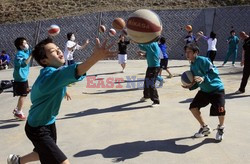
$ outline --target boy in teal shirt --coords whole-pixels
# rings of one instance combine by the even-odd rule
[[[155,86],[156,80],[158,79],[158,75],[160,70],[160,49],[157,42],[151,42],[153,43],[143,44],[139,44],[139,48],[146,53],[147,64],[148,66],[144,82],[144,87],[143,96],[141,99],[141,101],[145,101],[150,98],[153,102],[152,107],[160,106],[159,105],[160,103],[158,94],[157,90]],[[144,54],[139,51],[139,54],[142,55]]]
[[[238,50],[239,38],[235,35],[235,31],[233,29],[231,32],[230,30],[230,35],[231,35],[227,40],[228,45],[228,49],[227,54],[223,63],[223,67],[226,64],[230,56],[233,55],[232,64],[232,66],[235,66],[235,61],[237,57]]]
[[[17,52],[14,61],[14,69],[13,76],[14,80],[13,87],[13,95],[16,96],[20,96],[16,107],[13,111],[14,117],[20,120],[26,120],[26,117],[22,111],[22,109],[25,99],[29,92],[28,79],[30,63],[32,57],[31,54],[31,49],[30,49],[26,39],[22,37],[18,38],[17,38],[14,43],[18,51]]]
[[[40,74],[32,87],[31,96],[31,100],[32,104],[25,128],[26,135],[32,142],[35,148],[34,148],[33,152],[21,157],[16,155],[11,154],[7,160],[9,164],[25,163],[38,160],[43,164],[53,163],[54,164],[69,164],[69,160],[59,148],[56,143],[56,129],[55,122],[62,100],[66,93],[67,98],[70,98],[66,91],[66,87],[68,84],[82,80],[85,76],[87,71],[96,63],[101,60],[117,53],[109,50],[114,44],[110,46],[107,46],[107,39],[101,46],[99,39],[96,39],[96,45],[91,56],[84,63],[78,64],[73,64],[69,66],[62,66],[65,62],[64,56],[61,50],[53,42],[50,38],[48,38],[40,42],[33,51],[32,54],[35,59],[40,65],[44,67],[40,72]]]
[[[188,86],[182,86],[188,89],[193,90],[200,87],[200,91],[196,95],[191,104],[189,109],[200,124],[201,128],[199,130],[194,136],[198,138],[203,137],[211,133],[211,129],[204,121],[201,115],[200,108],[207,106],[210,102],[212,104],[210,108],[210,116],[218,116],[219,122],[217,129],[217,133],[215,139],[219,141],[223,139],[224,130],[225,108],[225,97],[224,86],[219,76],[219,74],[215,66],[211,62],[207,57],[198,56],[199,50],[198,46],[194,44],[190,43],[184,47],[186,56],[191,63],[190,69],[194,76],[193,82]]]

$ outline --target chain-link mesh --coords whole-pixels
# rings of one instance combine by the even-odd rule
[[[56,24],[60,26],[61,30],[60,34],[53,39],[63,51],[67,40],[66,34],[69,32],[75,32],[78,44],[83,44],[86,39],[90,38],[90,44],[83,50],[75,51],[74,56],[75,61],[84,61],[91,53],[95,43],[93,38],[98,37],[102,40],[108,36],[108,31],[111,27],[112,21],[117,17],[122,17],[125,21],[133,11],[114,11],[112,12],[108,12],[87,14],[80,16],[68,17],[34,22],[14,24],[6,24],[0,25],[0,34],[1,38],[0,45],[0,50],[5,49],[10,54],[13,62],[15,52],[15,48],[13,42],[17,37],[22,36],[26,37],[29,43],[33,46],[36,44],[36,40],[40,41],[48,36],[47,29],[51,24]],[[199,31],[204,31],[205,34],[209,34],[211,31],[205,31],[206,27],[205,16],[205,9],[187,9],[185,10],[161,10],[155,11],[161,18],[163,26],[162,36],[166,37],[169,57],[171,59],[186,59],[183,55],[183,48],[185,44],[184,38],[187,34],[184,28],[187,24],[191,24],[193,27],[194,34]],[[217,36],[218,41],[217,46],[218,51],[216,59],[219,60],[223,60],[225,56],[227,49],[226,39],[229,37],[229,32],[233,29],[235,29],[237,34],[242,30],[249,32],[250,30],[250,21],[248,21],[250,13],[250,6],[244,6],[242,7],[237,7],[215,8],[212,10],[215,12],[213,22],[213,29]],[[135,43],[128,46],[128,59],[141,59],[136,54],[138,47]],[[200,40],[198,44],[201,50],[201,54],[205,56],[207,49],[207,42]],[[100,24],[104,24],[107,28],[107,32],[103,34],[97,32]],[[118,31],[116,36],[111,38],[111,41],[117,41],[121,32]],[[241,52],[241,48],[242,44],[240,43],[238,57],[240,60]],[[116,45],[114,49],[118,49]]]

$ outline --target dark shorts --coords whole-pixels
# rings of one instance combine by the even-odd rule
[[[160,64],[160,68],[163,68],[161,69],[166,70],[168,65],[168,58],[164,59],[161,59]]]
[[[38,153],[39,155],[40,160],[41,164],[59,164],[66,160],[67,158],[65,155],[59,148],[56,144],[57,136],[55,123],[50,125],[44,126],[35,127],[31,127],[27,122],[25,127],[25,131],[28,138],[30,139],[34,146],[35,147],[33,151]]]
[[[211,103],[210,112],[210,116],[224,116],[226,112],[225,109],[225,94],[224,90],[220,90],[222,91],[217,91],[212,93],[208,93],[200,91],[198,92],[190,105],[190,108],[188,109],[197,108],[200,110],[200,108],[207,106],[210,102]]]
[[[14,98],[16,96],[27,96],[29,92],[29,90],[28,81],[23,82],[19,82],[15,81],[13,83],[13,94]]]

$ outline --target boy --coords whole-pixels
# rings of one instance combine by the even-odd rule
[[[233,29],[231,32],[230,30],[230,35],[231,35],[227,40],[228,45],[228,49],[227,54],[222,65],[223,67],[226,64],[230,56],[233,55],[232,64],[232,66],[235,66],[235,61],[237,57],[238,49],[239,39],[236,35],[235,31]]]
[[[158,44],[160,48],[162,53],[160,54],[162,54],[160,58],[161,58],[160,65],[160,69],[159,76],[161,76],[162,72],[162,70],[166,70],[169,75],[168,77],[170,78],[174,77],[173,76],[169,70],[168,67],[168,56],[167,52],[166,39],[163,37],[161,37],[159,41],[159,44]]]
[[[119,54],[118,55],[119,64],[121,64],[122,69],[122,73],[126,72],[125,71],[125,69],[127,61],[127,45],[130,44],[130,41],[125,41],[125,37],[124,35],[120,35],[118,45]]]
[[[99,39],[96,39],[96,45],[91,56],[84,63],[78,64],[74,64],[67,66],[63,66],[65,60],[62,51],[54,44],[52,40],[48,38],[40,42],[35,48],[32,54],[35,59],[40,65],[44,67],[41,71],[32,88],[31,95],[31,100],[32,104],[25,128],[26,135],[32,142],[35,148],[33,152],[24,156],[20,157],[16,155],[10,155],[7,160],[9,164],[25,163],[38,160],[43,164],[69,164],[69,160],[59,148],[56,144],[56,129],[55,122],[60,106],[62,100],[65,95],[66,87],[68,84],[82,80],[85,76],[87,71],[98,61],[115,54],[116,52],[110,51],[110,49],[114,44],[110,46],[107,46],[107,39],[101,46]]]
[[[139,48],[143,51],[146,52],[146,57],[148,66],[144,82],[144,89],[143,94],[144,96],[139,100],[141,101],[145,101],[150,98],[153,102],[152,107],[156,107],[159,106],[160,103],[158,94],[157,90],[155,86],[156,80],[158,76],[160,69],[160,57],[159,59],[160,51],[161,51],[159,47],[157,42],[151,42],[153,43],[143,44],[139,44]],[[142,56],[144,54],[139,51],[138,53]]]
[[[70,65],[75,63],[73,55],[76,49],[78,50],[83,49],[89,44],[89,40],[87,39],[86,41],[82,46],[78,45],[75,41],[75,37],[74,33],[70,32],[71,33],[67,33],[67,37],[68,41],[67,41],[65,46],[64,57],[66,61],[66,65]]]
[[[194,136],[198,138],[206,136],[211,133],[211,129],[204,121],[201,115],[200,108],[207,106],[210,102],[212,104],[210,108],[210,116],[218,116],[219,120],[219,124],[217,128],[217,133],[215,139],[219,141],[223,139],[224,130],[225,108],[225,100],[224,85],[219,77],[218,72],[215,66],[211,62],[207,57],[198,56],[199,50],[198,46],[194,44],[190,43],[184,47],[186,58],[191,62],[190,69],[194,76],[194,81],[188,86],[182,86],[189,89],[193,90],[200,87],[200,91],[196,95],[191,104],[189,109],[200,124],[201,128]]]
[[[30,49],[26,39],[22,37],[20,37],[16,39],[14,43],[18,51],[17,52],[14,61],[14,69],[13,76],[14,80],[13,87],[13,96],[20,96],[18,100],[17,106],[13,111],[14,117],[20,120],[26,120],[26,117],[22,111],[22,109],[25,99],[29,92],[28,79],[30,63],[32,57],[31,54],[31,49]]]

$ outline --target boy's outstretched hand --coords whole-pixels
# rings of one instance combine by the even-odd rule
[[[67,101],[71,100],[71,96],[66,92],[65,96],[64,97]]]
[[[93,51],[92,55],[83,63],[79,64],[77,68],[77,75],[79,76],[83,75],[96,63],[100,60],[118,55],[118,51],[112,51],[111,48],[117,43],[115,42],[109,45],[107,45],[108,40],[107,39],[101,44],[99,39],[97,37],[96,39],[96,43],[94,48]]]

